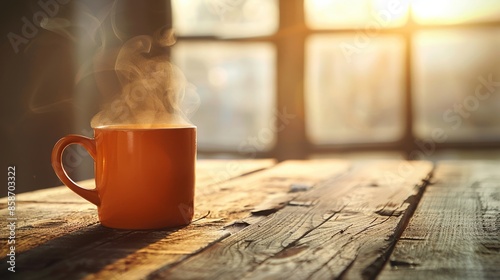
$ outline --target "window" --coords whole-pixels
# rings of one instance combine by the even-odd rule
[[[497,88],[496,93],[489,90],[494,90],[493,85],[488,86],[488,80],[500,81],[500,28],[476,28],[472,29],[461,29],[421,31],[415,34],[414,46],[414,98],[416,111],[415,118],[415,131],[418,138],[431,138],[434,130],[438,128],[443,130],[448,136],[447,140],[455,142],[462,141],[477,142],[500,139],[500,95]]]
[[[250,43],[232,42],[214,42],[201,41],[197,42],[180,42],[174,49],[174,64],[178,65],[184,72],[188,81],[194,81],[201,102],[201,106],[191,119],[198,127],[198,144],[202,149],[220,151],[236,151],[248,139],[254,135],[258,135],[261,128],[269,125],[269,121],[273,118],[272,112],[275,106],[275,64],[275,51],[271,44],[259,42]],[[271,149],[275,140],[274,135],[258,143],[259,149],[266,152]]]
[[[317,154],[351,151],[393,151],[411,158],[416,150],[422,154],[422,143],[432,142],[432,149],[500,148],[500,55],[500,2],[495,0],[440,1],[414,0],[232,0],[172,0],[174,24],[178,35],[178,43],[172,51],[173,61],[181,67],[190,81],[197,86],[202,103],[192,120],[199,128],[199,153],[229,153],[242,157],[240,147],[253,138],[256,154],[281,159],[302,158]],[[283,122],[279,112],[292,117]],[[261,137],[263,131],[272,131],[272,136]]]
[[[396,27],[405,25],[407,21],[409,1],[397,1],[396,5],[393,4],[394,0],[353,0],[349,1],[341,0],[304,0],[305,12],[305,17],[307,26],[312,29],[342,29],[365,28],[367,25],[374,28],[377,24],[381,24],[385,27]]]
[[[220,38],[227,38],[250,37],[272,35],[277,31],[279,15],[278,10],[277,0],[172,0],[173,15],[174,25],[176,29],[176,33],[181,36],[216,36]]]
[[[200,153],[231,153],[241,157],[250,147],[252,151],[263,153],[271,151],[276,144],[276,134],[269,133],[275,124],[276,90],[276,49],[273,43],[253,39],[259,36],[269,36],[277,33],[279,16],[278,11],[278,1],[266,0],[219,0],[215,1],[197,0],[172,0],[174,27],[180,41],[172,48],[173,63],[181,68],[189,82],[194,83],[201,100],[201,106],[191,119],[198,128],[198,144]],[[237,38],[248,38],[252,39],[243,41],[233,40]]]
[[[401,93],[404,89],[403,81],[404,77],[404,40],[398,36],[387,35],[374,38],[370,45],[359,49],[357,54],[351,58],[346,57],[340,46],[344,43],[355,39],[352,35],[321,34],[309,36],[306,42],[306,89],[306,131],[312,144],[346,143],[367,142],[366,136],[370,135],[370,141],[385,142],[395,141],[402,137],[404,130],[403,97]]]
[[[438,1],[432,0],[420,0],[412,2],[412,13],[416,22],[420,24],[455,24],[477,22],[481,22],[496,21],[500,20],[500,13],[499,2],[496,0],[468,0],[464,1],[448,0],[442,0]]]

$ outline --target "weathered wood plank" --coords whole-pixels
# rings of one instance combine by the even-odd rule
[[[167,267],[150,275],[153,279],[329,279],[343,276],[349,278],[373,278],[381,268],[392,247],[415,206],[427,179],[432,170],[432,164],[428,162],[370,162],[359,165],[350,172],[321,184],[310,191],[302,194],[291,201],[281,210],[229,237],[173,267]]]
[[[68,234],[76,230],[91,226],[98,223],[97,215],[95,207],[89,203],[85,204],[48,204],[26,203],[17,203],[16,216],[16,253],[21,253],[62,235]],[[0,212],[1,217],[7,217],[7,209],[2,209]],[[3,256],[7,248],[3,245],[0,249],[0,254]],[[6,231],[2,231],[2,235],[1,240],[6,242]],[[6,228],[5,221],[1,221],[1,227]]]
[[[47,241],[58,237],[98,223],[96,207],[77,195],[66,187],[59,187],[20,194],[16,198],[16,238],[16,250],[18,254],[35,247]],[[209,186],[235,177],[274,166],[275,160],[233,160],[229,161],[221,160],[202,160],[197,162],[197,200],[204,193],[210,190]],[[79,182],[83,187],[95,188],[94,179]],[[199,210],[194,218],[198,218],[206,213],[207,209]],[[8,217],[7,208],[0,210],[1,217]],[[2,256],[8,251],[7,246],[1,246],[0,252]],[[0,223],[1,228],[6,228],[7,221],[3,219]],[[2,234],[0,240],[6,243],[7,237]],[[7,198],[2,198],[0,203],[6,205]],[[226,174],[222,177],[217,174]]]
[[[387,263],[378,279],[500,279],[500,175],[498,171],[500,167],[500,161],[486,162],[465,161],[467,162],[442,162],[438,164],[433,180],[434,184],[429,186],[408,225],[397,244],[388,264]]]
[[[245,174],[268,168],[276,164],[275,160],[271,159],[259,159],[257,160],[198,160],[196,168],[196,185],[197,191],[203,191],[206,186],[220,183]],[[88,202],[64,186],[60,186],[52,188],[39,190],[17,195],[16,202],[55,203],[88,203]],[[91,189],[95,187],[94,179],[90,179],[78,182],[80,186]],[[0,209],[5,209],[7,202],[7,197],[0,198]]]
[[[99,272],[89,276],[88,279],[98,279],[111,276],[132,278],[143,277],[163,266],[172,265],[230,235],[231,232],[237,231],[243,227],[227,229],[223,227],[248,216],[255,207],[268,196],[272,195],[276,197],[280,194],[287,197],[291,186],[299,184],[308,184],[312,186],[319,182],[333,176],[337,176],[346,170],[349,166],[346,162],[336,161],[316,161],[308,164],[298,161],[290,161],[278,165],[273,168],[229,181],[223,184],[215,185],[209,190],[201,194],[201,198],[197,200],[197,209],[203,213],[210,213],[205,217],[211,221],[207,225],[200,226],[198,232],[197,243],[204,246],[192,247],[188,238],[192,231],[190,227],[179,230],[172,235],[167,236],[161,241],[164,245],[158,246],[153,243],[132,254],[109,265]],[[152,245],[158,248],[156,254],[147,253]],[[203,218],[196,223],[204,223]],[[182,252],[177,248],[182,248]]]
[[[186,227],[180,229],[167,231],[112,231],[114,237],[111,241],[105,238],[110,230],[93,224],[92,228],[98,233],[92,233],[89,246],[81,246],[81,239],[86,240],[88,228],[83,227],[19,255],[19,265],[27,276],[37,279],[49,278],[56,279],[80,278],[84,276],[94,278],[128,277],[137,278],[146,276],[157,268],[175,263],[240,229],[237,225],[224,230],[224,226],[248,216],[254,208],[271,195],[277,196],[281,192],[285,197],[293,184],[314,184],[332,176],[338,175],[348,168],[349,163],[337,161],[320,161],[307,164],[298,161],[284,163],[272,168],[220,183],[206,186],[197,192],[195,211],[195,216],[198,220]],[[31,268],[31,263],[43,254],[62,255],[62,259],[39,261],[37,266]],[[61,204],[68,208],[83,204]],[[31,234],[37,234],[37,229],[32,229]]]
[[[149,270],[154,270],[163,262],[169,263],[181,260],[185,255],[197,252],[208,245],[208,241],[214,242],[229,235],[220,231],[221,227],[219,223],[208,220],[191,223],[183,232],[177,230],[131,231],[116,230],[103,227],[97,224],[54,239],[18,256],[16,260],[16,276],[25,279],[71,279],[85,277],[92,279],[107,279],[120,276],[123,274],[134,279],[139,275],[143,276]],[[9,274],[2,268],[0,275],[3,279]],[[167,251],[164,247],[168,247]]]

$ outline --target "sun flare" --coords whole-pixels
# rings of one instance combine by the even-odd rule
[[[500,11],[500,1],[486,0],[467,1],[445,0],[412,0],[412,13],[416,22],[423,24],[452,24],[482,20],[498,19],[498,15]]]

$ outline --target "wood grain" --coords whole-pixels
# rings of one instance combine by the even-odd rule
[[[388,264],[384,268],[378,279],[500,279],[500,175],[498,171],[500,167],[500,161],[485,162],[470,162],[442,162],[438,165],[433,179],[434,183],[429,186],[408,226],[398,242]]]
[[[16,250],[18,254],[35,247],[54,238],[71,233],[80,229],[98,224],[96,207],[64,186],[18,194],[15,199],[17,204],[16,211],[17,222],[16,237]],[[236,160],[228,161],[202,160],[197,162],[197,197],[210,190],[209,186],[226,181],[239,176],[274,166],[275,160]],[[89,188],[95,188],[94,179],[79,182],[80,185]],[[4,209],[8,198],[1,198],[0,204],[5,206],[0,212],[1,217],[7,217],[7,209]],[[207,213],[206,208],[196,212],[196,219]],[[1,256],[7,252],[7,247],[3,245],[0,249]],[[6,225],[6,220],[1,220],[0,225],[3,229]],[[0,240],[6,243],[6,237],[2,234]],[[227,174],[222,178],[216,174]]]
[[[90,224],[74,224],[80,217],[78,208],[89,204],[73,203],[60,204],[28,202],[40,208],[49,205],[53,207],[40,214],[39,218],[48,216],[52,219],[59,219],[60,225],[52,227],[42,228],[30,226],[36,221],[30,218],[35,210],[26,211],[26,234],[21,239],[32,240],[24,249],[24,253],[19,254],[19,266],[24,276],[35,279],[64,279],[85,277],[89,279],[130,277],[135,278],[145,277],[151,272],[161,267],[174,264],[245,227],[247,222],[240,224],[234,223],[249,216],[251,212],[269,196],[279,197],[279,193],[288,197],[291,186],[297,184],[308,184],[312,186],[327,178],[341,174],[349,167],[349,163],[337,161],[321,161],[308,163],[294,161],[286,162],[269,169],[223,181],[219,183],[202,184],[197,188],[195,222],[184,228],[159,231],[123,231],[107,229],[98,225],[95,217]],[[46,234],[50,237],[45,240],[37,243],[38,237]],[[59,207],[67,210],[59,213],[53,208]],[[6,270],[2,262],[0,276]],[[42,258],[46,255],[58,256],[54,258]],[[72,229],[67,228],[68,223],[73,225]],[[72,210],[75,216],[67,215]],[[58,232],[59,226],[66,227]],[[58,231],[57,235],[49,231]]]
[[[198,160],[196,168],[196,185],[197,191],[203,191],[206,186],[224,182],[233,178],[268,168],[276,164],[275,160],[271,159],[259,159],[257,160]],[[26,193],[18,194],[16,198],[16,202],[55,203],[89,203],[87,201],[70,190],[65,186],[60,186],[52,188],[39,190]],[[95,184],[94,179],[91,179],[78,182],[80,186],[91,189],[95,188]],[[5,209],[7,202],[7,198],[0,198],[0,209]]]
[[[328,279],[339,277],[356,278],[373,278],[383,265],[398,235],[402,232],[404,225],[416,204],[432,168],[432,164],[425,162],[370,162],[359,164],[349,172],[325,182],[291,200],[284,208],[260,221],[217,243],[173,267],[167,267],[150,275],[152,279]]]

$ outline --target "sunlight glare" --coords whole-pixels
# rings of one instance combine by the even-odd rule
[[[452,0],[412,0],[412,13],[416,22],[422,24],[452,24],[476,21],[484,21],[498,19],[500,14],[500,1],[496,0],[475,0],[477,1],[467,0],[460,1]]]
[[[378,25],[383,28],[401,26],[406,23],[408,12],[409,0],[402,0],[398,1],[390,0],[304,0],[306,20],[307,25],[316,29],[327,29],[331,28],[335,29],[350,28],[363,28],[369,25]]]

